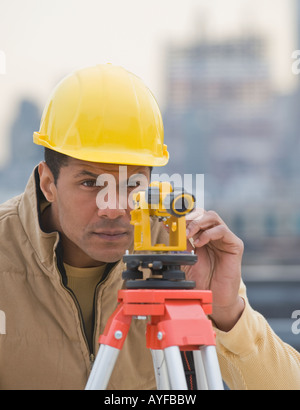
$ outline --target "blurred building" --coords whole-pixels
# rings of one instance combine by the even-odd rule
[[[182,48],[170,46],[167,52],[167,73],[166,77],[168,106],[166,112],[166,125],[173,152],[173,164],[186,172],[206,173],[214,181],[218,198],[232,198],[231,188],[234,180],[238,177],[238,189],[234,194],[235,199],[253,197],[253,190],[255,195],[264,188],[270,176],[270,163],[275,154],[277,138],[276,124],[273,120],[273,103],[274,99],[268,63],[265,59],[266,48],[262,38],[240,38],[220,43],[211,43],[207,41]],[[256,175],[260,176],[258,181]]]
[[[20,101],[15,117],[11,126],[9,137],[10,151],[10,157],[5,167],[0,169],[0,203],[23,192],[30,176],[34,168],[43,158],[43,149],[33,144],[33,132],[39,128],[40,118],[40,111],[35,103],[26,99]]]

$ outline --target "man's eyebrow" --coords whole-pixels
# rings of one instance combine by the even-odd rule
[[[93,178],[96,179],[97,179],[99,175],[86,170],[83,170],[81,171],[73,177],[75,178],[79,178],[88,176]]]

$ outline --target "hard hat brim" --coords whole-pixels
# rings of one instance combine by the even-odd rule
[[[169,161],[169,155],[166,144],[164,148],[163,156],[157,157],[145,150],[145,152],[136,154],[129,150],[125,153],[123,149],[121,153],[113,151],[115,150],[88,148],[81,148],[77,150],[57,147],[55,147],[49,144],[47,136],[42,136],[39,132],[35,132],[33,136],[33,141],[35,144],[40,145],[75,159],[90,162],[129,165],[159,167],[167,165]]]

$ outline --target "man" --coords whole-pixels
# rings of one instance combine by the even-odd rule
[[[98,348],[97,340],[117,305],[117,293],[122,287],[123,255],[126,249],[133,250],[133,228],[130,224],[130,208],[127,201],[135,187],[135,176],[140,175],[149,182],[151,167],[165,165],[168,160],[167,148],[163,143],[163,126],[159,109],[151,93],[137,77],[119,67],[104,65],[80,70],[65,78],[55,89],[46,106],[42,119],[40,131],[34,134],[34,142],[45,147],[45,160],[35,169],[23,194],[0,206],[0,310],[5,313],[6,332],[0,335],[0,389],[84,389]],[[186,269],[187,278],[195,281],[198,289],[212,289],[214,297],[212,318],[217,335],[217,346],[223,378],[231,389],[300,389],[300,355],[276,337],[262,316],[252,310],[248,303],[244,286],[241,281],[242,241],[234,235],[216,213],[197,210],[187,217],[187,249],[192,250],[191,238],[198,258],[197,264]],[[145,345],[145,322],[136,320],[132,326],[109,383],[108,389],[155,389],[156,385],[151,356]],[[115,196],[106,195],[107,206],[99,206],[99,195],[108,186],[99,184],[99,176],[112,176],[115,183]],[[167,233],[158,221],[153,221],[152,238],[157,243],[164,242]],[[119,172],[122,164],[127,166],[127,176]]]

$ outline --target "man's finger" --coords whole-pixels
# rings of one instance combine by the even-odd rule
[[[201,247],[208,244],[209,242],[213,241],[222,240],[229,232],[226,226],[222,225],[219,225],[214,227],[207,230],[201,232],[197,235],[194,237],[194,241],[193,242],[195,247]]]
[[[194,239],[193,244],[195,248],[199,248],[213,242],[218,242],[217,248],[224,251],[229,254],[238,254],[243,253],[244,246],[242,241],[238,237],[234,235],[226,225],[221,224],[210,229],[200,232]]]
[[[202,214],[197,212],[190,214],[190,217],[187,221],[187,236],[188,238],[192,237],[199,232],[221,224],[223,224],[226,226],[218,214],[213,211],[203,212]],[[193,217],[191,215],[194,214]]]

